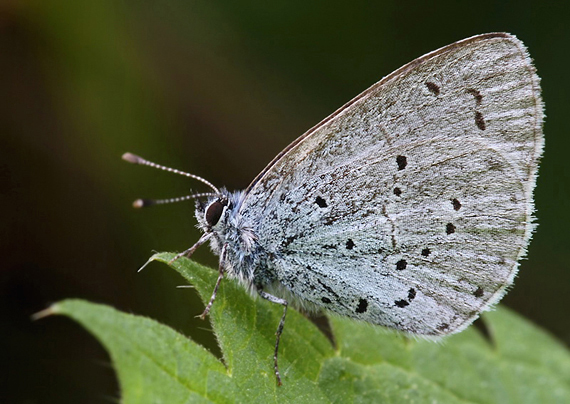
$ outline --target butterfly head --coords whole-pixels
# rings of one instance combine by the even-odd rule
[[[236,215],[243,196],[243,192],[230,192],[222,188],[218,194],[209,196],[207,200],[196,199],[196,206],[195,215],[198,222],[198,227],[205,232],[222,232],[235,221]]]
[[[216,230],[226,222],[227,222],[227,214],[231,204],[226,190],[222,190],[220,194],[209,198],[206,202],[196,199],[196,209],[195,213],[199,226],[203,231],[208,232]]]

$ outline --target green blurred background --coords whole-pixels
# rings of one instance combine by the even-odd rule
[[[547,117],[545,128],[547,143],[535,197],[540,225],[514,287],[503,302],[570,344],[570,267],[570,184],[568,119],[570,100],[569,62],[570,57],[569,8],[564,2],[513,1],[376,1],[200,1],[178,0],[148,1],[6,0],[0,3],[0,227],[2,244],[0,274],[0,403],[112,403],[120,394],[107,354],[85,330],[63,317],[31,322],[30,315],[63,298],[80,297],[153,318],[170,325],[218,352],[207,323],[193,318],[202,311],[192,289],[174,289],[182,280],[164,265],[153,264],[140,273],[135,272],[153,251],[181,251],[197,240],[192,202],[135,211],[130,204],[134,198],[179,196],[204,187],[179,177],[124,163],[119,158],[125,150],[203,176],[215,184],[241,189],[286,145],[338,107],[399,66],[431,50],[471,35],[493,31],[514,32],[528,47],[541,77]],[[199,262],[216,266],[217,259],[204,247],[194,255]]]

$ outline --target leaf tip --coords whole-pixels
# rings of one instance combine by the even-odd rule
[[[152,262],[155,261],[165,263],[171,266],[170,264],[171,258],[171,256],[176,256],[174,255],[176,254],[172,253],[160,252],[162,253],[156,253],[151,256],[136,272],[140,272]]]
[[[51,306],[47,308],[31,315],[31,319],[32,321],[36,321],[44,318],[49,316],[57,314],[57,311],[56,311],[54,306]]]

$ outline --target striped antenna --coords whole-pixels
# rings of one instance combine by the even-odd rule
[[[216,195],[220,195],[220,191],[212,184],[208,181],[203,178],[196,175],[180,171],[176,169],[171,168],[164,166],[151,162],[131,153],[126,153],[122,155],[122,159],[130,163],[135,164],[144,165],[165,171],[177,174],[191,178],[199,181],[207,185],[213,190]],[[172,199],[177,199],[176,197]],[[177,202],[176,200],[172,202]],[[162,203],[167,203],[166,201]]]
[[[148,207],[154,205],[174,203],[198,198],[203,197],[218,196],[218,194],[212,193],[197,193],[199,194],[194,194],[180,197],[164,199],[138,199],[133,202],[133,207],[138,208]]]

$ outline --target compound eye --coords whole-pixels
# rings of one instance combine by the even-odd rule
[[[205,214],[205,219],[208,225],[212,227],[217,224],[223,212],[224,204],[218,200],[216,200],[207,207]]]

